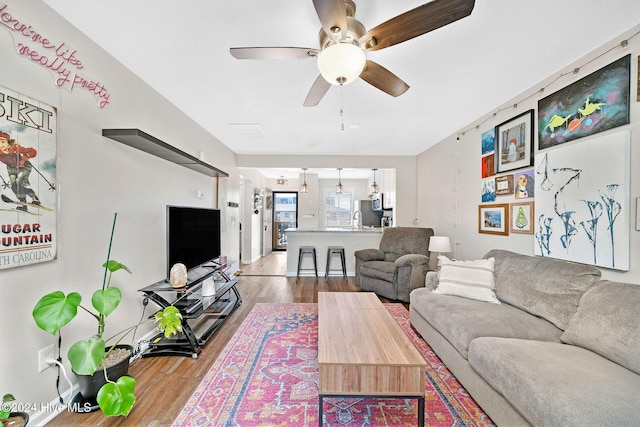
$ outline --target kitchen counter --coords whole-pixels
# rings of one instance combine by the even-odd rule
[[[314,229],[307,229],[289,228],[285,231],[288,233],[323,233],[327,232],[331,233],[335,232],[344,233],[344,232],[359,233],[365,232],[366,233],[382,233],[384,228],[378,227],[365,226],[361,228],[355,227],[329,227]]]
[[[378,248],[383,231],[382,227],[327,227],[315,229],[303,229],[291,228],[286,230],[287,236],[287,276],[296,276],[297,270],[299,247],[304,246],[315,246],[317,257],[318,277],[324,277],[327,257],[327,247],[332,246],[343,246],[345,251],[347,275],[355,277],[355,261],[354,252],[361,249]],[[314,275],[312,258],[305,255],[301,268],[310,270],[301,271],[301,276]],[[334,255],[331,266],[331,275],[341,275],[341,268],[339,257]]]

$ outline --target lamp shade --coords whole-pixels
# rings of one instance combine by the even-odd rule
[[[442,253],[446,253],[451,252],[451,249],[449,237],[445,236],[431,236],[429,241],[429,245],[428,250],[434,252]]]
[[[364,68],[366,61],[366,56],[363,50],[359,47],[350,43],[337,43],[327,47],[317,55],[317,62],[320,73],[327,82],[336,85],[348,84],[358,78]]]

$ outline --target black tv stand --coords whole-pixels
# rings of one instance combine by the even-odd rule
[[[202,347],[211,336],[242,303],[242,298],[236,287],[239,277],[231,272],[237,269],[237,262],[221,263],[215,261],[203,264],[193,269],[198,275],[189,274],[190,279],[184,288],[174,289],[166,279],[138,290],[147,298],[153,301],[162,309],[172,305],[178,308],[183,317],[182,322],[182,333],[166,339],[161,332],[151,339],[150,346],[141,356],[145,357],[169,355],[198,357]],[[214,280],[216,291],[214,296],[202,296],[202,286],[209,279]]]

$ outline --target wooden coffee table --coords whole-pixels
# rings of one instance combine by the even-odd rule
[[[418,426],[424,426],[424,403],[426,362],[405,333],[391,316],[374,293],[364,292],[318,292],[318,351],[319,373],[319,425],[323,424],[323,398],[328,397],[383,397],[414,398],[418,399]]]

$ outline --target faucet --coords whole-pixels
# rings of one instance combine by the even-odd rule
[[[361,218],[361,212],[357,210],[356,210],[353,215],[353,218],[352,218],[355,224],[358,228],[360,228],[362,227]]]

